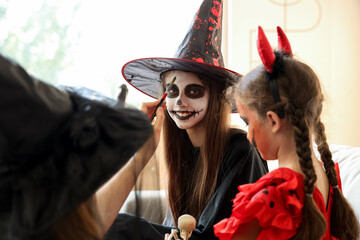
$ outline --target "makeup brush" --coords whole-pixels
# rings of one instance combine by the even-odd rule
[[[159,103],[156,107],[154,112],[151,117],[151,123],[156,115],[156,112],[159,107],[161,106],[165,99],[167,95],[168,91],[172,86],[176,79],[176,76],[175,76],[172,81],[171,83],[166,89]]]

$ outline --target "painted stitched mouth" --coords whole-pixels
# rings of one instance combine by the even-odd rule
[[[199,111],[179,111],[171,110],[170,113],[174,115],[177,119],[182,120],[187,120],[191,118],[192,117],[196,117],[194,116],[201,114],[199,113],[203,111],[203,109]]]

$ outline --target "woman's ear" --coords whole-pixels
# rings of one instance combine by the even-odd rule
[[[281,126],[281,120],[277,114],[273,111],[268,111],[266,114],[267,121],[273,132],[274,133],[278,132],[280,130]]]

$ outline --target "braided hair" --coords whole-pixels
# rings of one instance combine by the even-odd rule
[[[324,164],[325,171],[329,180],[329,184],[333,186],[333,203],[331,211],[331,222],[330,227],[332,235],[336,236],[340,239],[357,239],[359,234],[359,224],[357,220],[356,216],[353,210],[348,202],[344,197],[338,186],[338,180],[337,178],[333,160],[332,159],[332,154],[327,143],[324,124],[320,121],[320,117],[316,122],[315,143],[316,141],[321,158],[321,160]]]
[[[334,189],[333,205],[331,211],[331,234],[340,239],[356,239],[359,233],[358,222],[354,212],[342,194],[338,187],[337,177],[335,167],[329,147],[326,141],[325,129],[320,117],[322,110],[322,103],[324,99],[321,89],[320,82],[313,70],[307,65],[297,60],[281,51],[275,51],[275,62],[273,65],[273,72],[269,73],[262,64],[257,67],[239,81],[239,83],[233,88],[236,96],[246,108],[256,112],[260,116],[266,116],[267,111],[273,111],[277,113],[280,118],[286,117],[291,125],[295,142],[296,152],[299,158],[299,163],[304,176],[304,188],[305,196],[303,212],[303,220],[293,239],[320,239],[324,234],[326,230],[326,220],[316,205],[312,196],[317,178],[312,160],[311,139],[313,134],[330,184]],[[269,79],[276,81],[278,94],[279,94],[281,101],[274,101],[274,95],[273,90],[269,83]]]

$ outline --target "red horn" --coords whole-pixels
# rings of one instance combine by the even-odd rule
[[[273,69],[273,65],[275,61],[275,55],[272,48],[271,49],[270,43],[269,43],[261,26],[258,26],[257,43],[257,47],[259,55],[266,69],[269,73],[272,73]]]
[[[278,48],[281,50],[286,54],[290,56],[293,56],[291,46],[287,37],[281,28],[281,27],[278,26],[277,28],[278,40]]]

